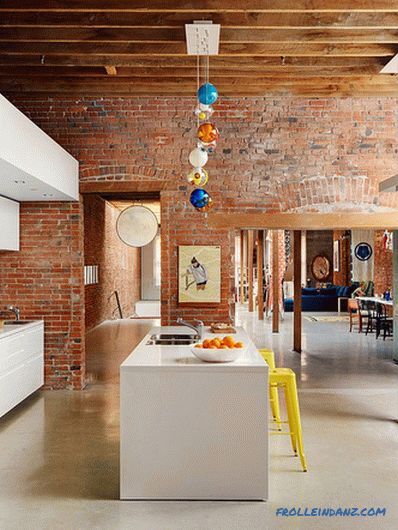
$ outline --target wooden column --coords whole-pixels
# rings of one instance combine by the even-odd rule
[[[248,243],[247,247],[248,261],[248,272],[247,270],[248,278],[248,298],[249,306],[248,308],[249,312],[253,312],[254,308],[253,291],[253,268],[254,260],[253,262],[254,242],[254,234],[253,230],[248,230],[247,235]]]
[[[246,266],[245,261],[245,232],[241,229],[240,236],[240,293],[239,297],[240,303],[244,303],[245,299],[244,294],[244,288],[245,270]]]
[[[398,363],[398,231],[394,229],[393,234],[393,359],[395,363]]]
[[[264,320],[264,299],[263,284],[263,280],[264,242],[264,231],[259,229],[257,239],[257,271],[258,283],[258,316],[259,320]]]
[[[301,354],[302,323],[302,313],[301,273],[301,231],[295,229],[294,234],[294,247],[293,251],[294,271],[294,333],[293,350]]]
[[[279,300],[280,290],[279,267],[279,254],[278,235],[278,231],[274,230],[272,233],[272,284],[273,294],[272,301],[273,299],[272,312],[272,333],[279,333]]]

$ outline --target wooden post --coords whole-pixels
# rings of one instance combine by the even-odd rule
[[[240,236],[240,293],[239,300],[240,298],[240,303],[243,304],[245,300],[244,294],[244,290],[245,268],[245,255],[244,251],[245,247],[245,232],[241,229]]]
[[[294,269],[294,333],[293,350],[301,354],[302,316],[302,310],[301,275],[301,231],[295,229],[294,234],[294,247],[293,251]]]
[[[393,234],[393,359],[395,363],[398,363],[398,231],[394,229]]]
[[[272,308],[272,333],[279,333],[279,299],[280,291],[279,268],[279,254],[278,235],[278,231],[274,230],[272,233],[272,284],[273,294],[272,301],[273,299]]]
[[[263,272],[264,250],[264,230],[259,230],[257,240],[257,266],[258,288],[258,316],[259,320],[264,320],[264,302],[263,279]]]
[[[249,312],[253,312],[254,308],[253,291],[253,263],[254,241],[254,234],[253,230],[248,230],[247,236],[248,240],[247,250],[248,258],[248,298],[249,306],[248,308]]]

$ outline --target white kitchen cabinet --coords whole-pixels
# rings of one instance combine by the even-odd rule
[[[38,321],[30,324],[5,326],[0,333],[0,417],[5,414],[44,384],[44,325],[42,321]]]
[[[0,250],[4,250],[15,251],[19,250],[19,230],[20,226],[19,209],[19,203],[17,202],[0,196],[0,224],[1,228],[0,233]]]

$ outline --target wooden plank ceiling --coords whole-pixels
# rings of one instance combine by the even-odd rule
[[[159,0],[0,0],[0,91],[4,93],[55,93],[95,95],[194,95],[196,88],[196,59],[186,55],[184,24],[197,20],[210,20],[221,25],[220,55],[210,58],[210,78],[222,95],[251,96],[293,95],[298,96],[398,96],[397,76],[379,74],[380,69],[398,52],[398,0],[222,0],[216,1]]]

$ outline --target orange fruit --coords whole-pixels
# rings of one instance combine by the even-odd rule
[[[203,348],[209,348],[210,344],[210,341],[207,339],[206,338],[203,342]]]
[[[212,342],[217,346],[215,347],[220,348],[221,344],[221,340],[218,338],[213,339]]]
[[[228,347],[233,348],[235,343],[234,338],[231,336],[225,336],[223,339],[223,343],[227,345]]]
[[[198,348],[203,348],[203,345],[200,343],[197,344],[193,347]]]
[[[217,349],[217,346],[214,344],[210,344],[209,349]]]
[[[243,348],[244,346],[245,345],[241,342],[236,342],[234,346],[236,348]]]
[[[219,349],[228,349],[230,348],[226,345],[221,345]]]

